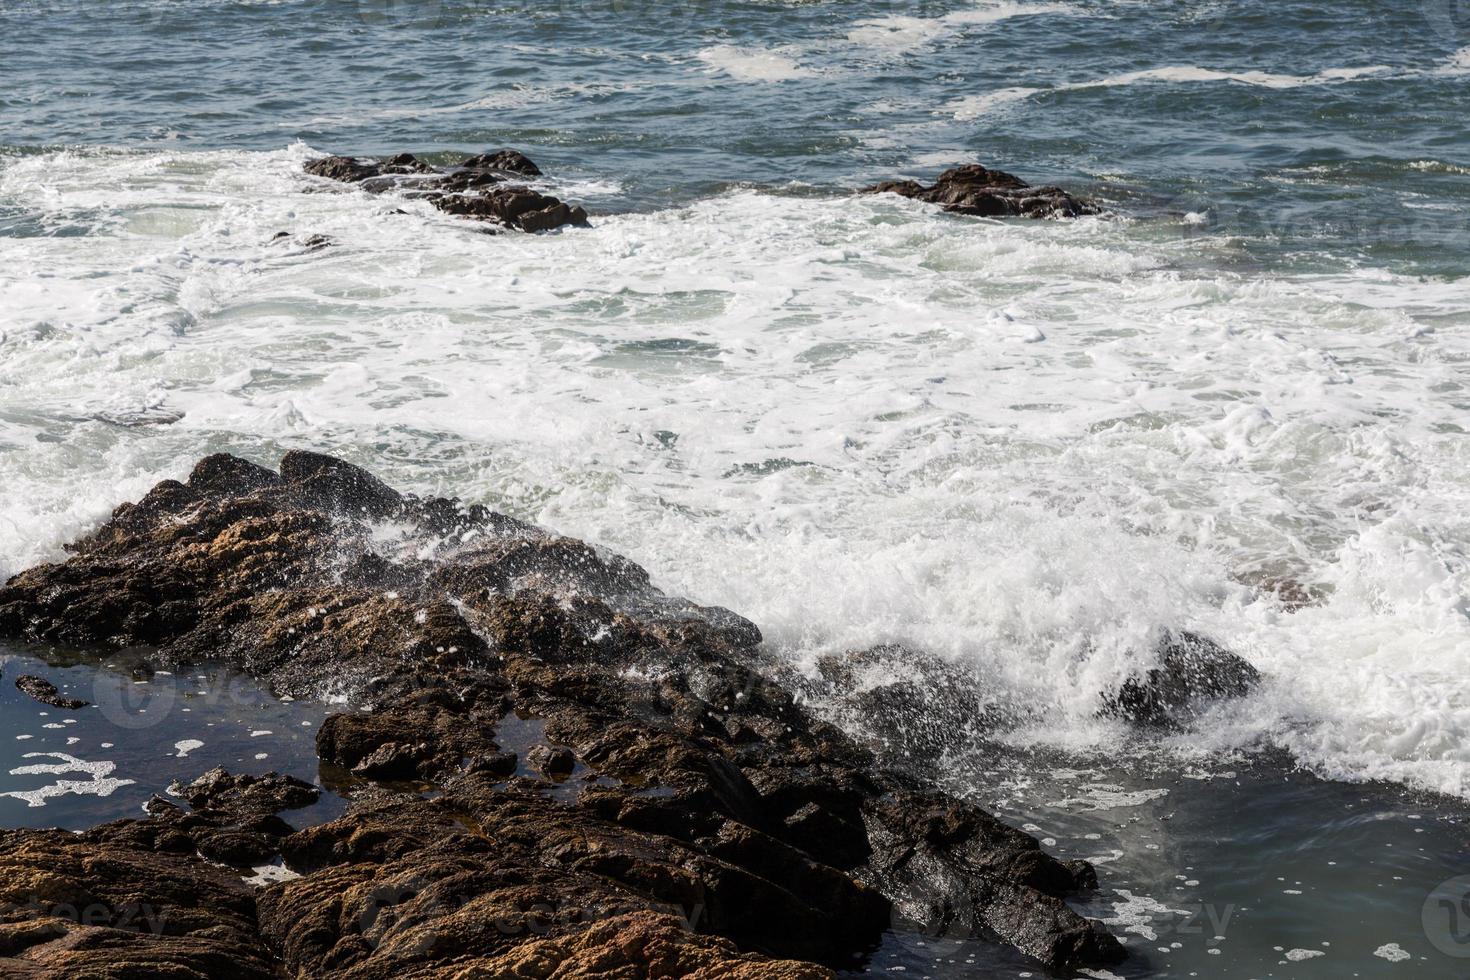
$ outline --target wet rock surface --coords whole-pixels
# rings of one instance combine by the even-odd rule
[[[53,683],[43,678],[31,675],[22,675],[16,678],[15,684],[18,690],[41,703],[58,708],[73,710],[87,706],[88,702],[62,695]]]
[[[526,184],[526,178],[541,176],[541,170],[520,152],[507,149],[472,156],[451,167],[435,167],[405,152],[384,161],[333,156],[308,161],[304,167],[306,174],[356,185],[372,193],[393,192],[428,201],[444,213],[476,219],[527,232],[551,230],[569,225],[582,226],[589,224],[586,210],[535,190]]]
[[[220,660],[263,680],[279,695],[336,697],[353,706],[322,725],[316,745],[323,762],[351,775],[353,806],[330,824],[294,829],[287,808],[310,802],[311,787],[288,778],[211,772],[147,808],[150,815],[72,835],[17,831],[4,835],[0,861],[23,860],[26,879],[5,878],[0,953],[27,967],[104,975],[111,956],[167,963],[176,976],[209,976],[212,955],[239,958],[242,976],[458,977],[579,975],[815,977],[857,961],[890,926],[985,938],[1010,945],[1056,969],[1120,960],[1120,943],[1063,901],[1096,880],[1090,866],[1050,858],[1034,839],[979,810],[886,769],[872,752],[802,708],[761,650],[759,630],[732,612],[663,595],[639,566],[593,547],[459,501],[401,495],[362,469],[326,455],[291,451],[274,471],[224,454],[203,459],[185,482],[165,481],[73,546],[71,560],[26,570],[0,589],[0,635],[74,645],[150,646],[159,667]],[[105,943],[47,907],[66,898],[98,903],[113,915],[126,896],[166,910],[164,932],[109,930]],[[276,861],[301,876],[252,889],[236,870]]]
[[[852,727],[868,733],[878,757],[896,766],[937,760],[947,751],[975,740],[997,724],[996,709],[984,702],[985,685],[975,672],[921,651],[895,645],[886,645],[820,658],[816,664],[818,681],[806,685],[814,699],[838,706],[851,717]]]
[[[1116,693],[1105,698],[1104,711],[1141,725],[1154,726],[1173,726],[1192,717],[1211,702],[1247,695],[1260,679],[1259,672],[1250,663],[1206,637],[1185,631],[1166,635],[1158,647],[1159,666],[1125,682]]]
[[[863,189],[862,193],[891,193],[941,206],[945,212],[974,216],[1056,218],[1100,214],[1101,208],[1053,186],[1033,186],[1012,174],[975,164],[965,164],[945,170],[932,185],[926,186],[912,180],[889,180]]]

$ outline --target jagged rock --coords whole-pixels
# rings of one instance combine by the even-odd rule
[[[862,193],[890,193],[938,205],[946,212],[975,216],[1056,218],[1099,214],[1101,209],[1090,202],[1075,197],[1056,187],[1034,187],[1014,175],[975,164],[966,164],[944,171],[932,185],[926,187],[913,180],[885,181],[863,189]]]
[[[0,634],[54,642],[154,646],[160,666],[219,659],[286,694],[346,696],[355,709],[328,717],[316,742],[322,761],[353,771],[355,803],[341,818],[295,831],[270,809],[299,799],[300,785],[214,772],[180,790],[196,809],[154,808],[150,818],[97,827],[85,840],[124,853],[238,864],[279,858],[303,876],[263,888],[244,936],[287,976],[496,976],[552,960],[575,970],[601,956],[628,966],[619,976],[668,975],[687,966],[715,975],[821,976],[820,964],[849,966],[893,924],[1005,942],[1058,970],[1121,959],[1118,941],[1063,900],[1096,880],[1086,863],[1061,864],[1029,837],[980,810],[885,769],[871,751],[812,715],[778,682],[754,626],[730,612],[663,595],[636,564],[475,506],[400,494],[355,465],[314,453],[290,452],[275,471],[226,455],[202,459],[186,482],[165,481],[73,546],[69,561],[26,570],[0,589]],[[516,777],[518,754],[533,768],[573,778],[554,781]],[[433,790],[426,796],[401,791],[404,779]]]
[[[355,184],[375,194],[400,188],[415,197],[427,199],[439,210],[458,216],[469,217],[528,232],[552,230],[566,225],[583,226],[589,224],[586,210],[527,187],[519,178],[541,176],[541,170],[520,152],[507,149],[468,158],[454,168],[435,168],[406,153],[383,162],[335,156],[308,161],[303,169],[310,175]]]
[[[936,761],[945,751],[964,745],[997,724],[994,710],[984,702],[981,679],[971,670],[926,653],[895,645],[886,645],[820,658],[816,665],[822,682],[813,688],[813,695],[836,706],[857,728],[871,735],[879,754],[889,759],[917,764]]]
[[[435,197],[432,202],[439,210],[455,215],[493,221],[528,232],[549,230],[566,225],[584,226],[588,224],[587,215],[583,208],[568,205],[556,198],[524,187],[487,189],[475,194],[454,194]]]
[[[574,772],[576,761],[574,754],[567,748],[558,746],[536,745],[527,754],[527,765],[546,776],[554,778],[562,778]]]
[[[477,155],[462,161],[460,167],[467,170],[504,172],[532,176],[540,176],[542,172],[537,165],[524,155],[517,151],[508,149],[503,149],[496,152]]]
[[[273,772],[258,776],[246,774],[231,774],[222,767],[216,767],[186,785],[176,785],[170,790],[197,810],[207,809],[229,812],[241,818],[276,813],[285,810],[307,806],[317,801],[320,792],[314,786],[294,777]]]
[[[1104,699],[1104,712],[1143,725],[1170,725],[1189,718],[1206,702],[1247,695],[1259,680],[1259,672],[1248,662],[1209,639],[1187,631],[1167,634],[1159,647],[1159,666],[1125,682],[1117,692]]]
[[[429,745],[423,742],[412,744],[385,742],[352,767],[354,773],[371,779],[388,780],[409,780],[420,777],[420,766],[430,754]]]
[[[53,683],[43,678],[32,675],[21,675],[15,680],[15,685],[21,692],[38,701],[53,707],[71,710],[79,709],[88,705],[89,702],[61,695]]]

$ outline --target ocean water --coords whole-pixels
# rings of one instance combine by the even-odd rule
[[[338,792],[355,780],[351,775],[320,764],[315,752],[315,732],[332,708],[320,702],[278,700],[250,678],[211,665],[181,674],[151,670],[139,651],[63,651],[0,642],[0,827],[57,827],[78,831],[122,817],[144,818],[143,806],[154,795],[186,807],[172,792],[175,783],[187,784],[216,765],[237,773],[282,772],[315,784],[322,790],[317,803],[283,814],[297,826],[323,822],[341,814],[347,805]],[[86,703],[69,710],[39,703],[16,689],[14,680],[23,675],[43,677],[65,697]]]
[[[340,453],[408,490],[455,494],[608,546],[646,565],[662,588],[742,611],[798,667],[833,651],[897,642],[950,657],[1014,720],[999,748],[1139,786],[1141,756],[1169,771],[1221,771],[1265,752],[1301,792],[1248,798],[1292,810],[1298,832],[1341,818],[1353,792],[1455,815],[1470,796],[1470,11],[1461,0],[1357,0],[1332,7],[1262,0],[1013,2],[606,0],[583,4],[370,0],[0,2],[0,576],[61,555],[60,545],[205,453],[226,449],[269,464],[293,446]],[[414,152],[442,161],[504,145],[522,149],[546,170],[545,187],[590,208],[594,227],[538,236],[492,235],[418,205],[318,184],[299,172],[312,155]],[[1209,711],[1185,732],[1140,738],[1096,714],[1102,694],[1149,665],[1162,630],[1207,633],[1262,670],[1258,692]],[[854,187],[975,160],[1096,198],[1110,213],[1072,223],[954,218],[897,198],[853,197]],[[1233,961],[1226,946],[1180,976],[1348,976],[1329,956]],[[1367,958],[1390,976],[1459,976],[1455,958]],[[1424,882],[1470,872],[1447,835]],[[1276,860],[1302,851],[1286,834],[1246,842]],[[994,780],[962,765],[962,789],[992,804]],[[1408,908],[1363,878],[1361,910]],[[1180,864],[1209,868],[1208,848],[1181,845]],[[1112,895],[1146,872],[1103,873]],[[1221,793],[1218,821],[1253,808]]]

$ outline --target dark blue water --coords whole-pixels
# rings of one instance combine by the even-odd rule
[[[279,701],[249,678],[212,666],[175,674],[150,670],[140,655],[121,652],[85,652],[0,644],[0,826],[84,829],[109,820],[144,817],[143,804],[156,795],[168,798],[174,782],[186,784],[217,765],[236,773],[282,772],[318,785],[324,791],[318,804],[286,814],[297,826],[322,822],[342,812],[343,802],[323,780],[315,750],[316,731],[330,709],[314,701]],[[42,704],[16,689],[16,679],[25,675],[41,677],[53,683],[63,697],[86,702],[81,708],[63,708]]]
[[[287,0],[280,2],[6,2],[0,8],[0,144],[17,151],[74,144],[275,149],[296,140],[342,152],[455,151],[507,144],[522,147],[553,170],[623,180],[630,207],[683,201],[734,184],[840,187],[892,173],[932,173],[942,162],[978,158],[1038,180],[1066,181],[1127,210],[1204,211],[1239,229],[1251,254],[1376,261],[1433,275],[1460,275],[1470,266],[1470,135],[1465,108],[1470,20],[1462,0],[1359,0],[1333,5],[1255,0],[1042,3],[886,2],[759,3],[736,0],[599,0],[591,3]],[[1015,87],[1036,90],[975,112],[972,101]]]

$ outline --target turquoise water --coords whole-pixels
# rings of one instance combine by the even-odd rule
[[[948,2],[243,2],[0,3],[0,576],[64,555],[60,547],[207,452],[229,450],[270,465],[289,447],[338,452],[412,492],[454,494],[613,548],[648,567],[661,588],[751,616],[773,652],[802,669],[834,652],[896,642],[969,666],[1004,718],[992,766],[955,763],[955,786],[1075,855],[1111,854],[1093,911],[1247,906],[1215,946],[1194,933],[1139,948],[1126,976],[1463,977],[1465,961],[1435,945],[1420,918],[1438,883],[1467,872],[1462,817],[1470,780],[1470,20],[1464,0],[1342,3],[955,0]],[[416,152],[441,161],[502,146],[521,148],[547,171],[543,187],[589,208],[593,227],[540,236],[488,236],[415,203],[323,186],[300,173],[314,154]],[[1152,663],[1160,632],[1177,628],[1209,634],[1261,670],[1260,689],[1174,733],[1137,734],[1097,714],[1102,697]],[[1101,219],[1027,223],[954,218],[900,199],[851,197],[853,187],[975,160],[1099,199],[1111,212]],[[111,775],[136,780],[110,794],[0,800],[6,824],[128,816],[155,785],[123,772],[157,756],[160,775],[244,760],[250,733],[129,742],[96,729],[87,743],[136,746]],[[1080,774],[1123,795],[1117,811],[1010,788],[1019,774],[1051,788]],[[7,732],[67,752],[66,738],[12,691],[0,705]],[[873,968],[922,973],[932,951],[897,937]],[[49,676],[120,685],[128,673],[48,661]],[[46,773],[7,777],[4,790],[40,787]],[[197,756],[163,752],[183,738],[205,741]]]

